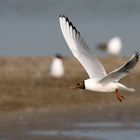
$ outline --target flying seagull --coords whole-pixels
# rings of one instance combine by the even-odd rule
[[[78,59],[83,66],[87,72],[90,78],[76,84],[73,88],[77,88],[94,91],[99,92],[115,92],[117,98],[121,103],[123,99],[125,99],[119,92],[119,90],[124,90],[132,92],[136,91],[132,88],[129,88],[120,83],[119,84],[119,80],[123,78],[129,74],[129,73],[134,67],[137,63],[139,59],[139,53],[137,52],[134,53],[128,62],[119,68],[107,74],[103,66],[100,62],[92,53],[87,44],[81,36],[79,32],[77,30],[69,20],[68,18],[64,16],[60,16],[59,18],[61,30],[64,37],[70,50],[71,50],[73,55]]]

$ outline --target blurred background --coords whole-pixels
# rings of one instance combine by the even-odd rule
[[[140,66],[139,62],[131,75],[120,81],[129,87],[134,87],[137,91],[133,94],[121,91],[126,100],[120,103],[116,98],[114,94],[104,94],[81,90],[74,90],[69,88],[75,84],[88,78],[87,73],[78,61],[72,56],[62,35],[59,23],[59,15],[64,15],[68,17],[81,33],[93,52],[98,56],[108,72],[117,68],[123,64],[128,60],[132,53],[139,49],[140,31],[140,0],[85,0],[36,0],[0,0],[0,125],[0,140],[18,140],[22,139],[31,140],[88,140],[139,140],[140,135],[140,113],[139,109],[140,103],[140,89],[139,85],[140,77]],[[110,56],[104,51],[97,49],[97,45],[103,42],[107,42],[112,38],[118,36],[122,42],[122,50],[120,55],[116,56]]]
[[[111,0],[104,0],[106,1],[98,0],[87,0],[89,1],[82,0],[78,1],[70,0],[33,0],[0,0],[0,39],[0,55],[7,56],[29,56],[52,55],[58,52],[62,51],[65,55],[70,54],[62,37],[60,29],[59,24],[58,18],[60,14],[67,16],[70,18],[77,28],[81,32],[85,39],[92,48],[93,49],[95,45],[102,41],[108,41],[111,37],[118,36],[122,38],[125,46],[123,52],[125,55],[130,54],[133,50],[140,49],[139,45],[140,27],[139,29],[140,21],[140,4],[139,0],[117,0],[119,1]]]

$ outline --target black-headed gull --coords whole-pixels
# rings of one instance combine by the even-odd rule
[[[54,78],[60,78],[64,76],[64,71],[63,58],[60,54],[56,54],[52,61],[52,62],[49,69],[49,75]]]
[[[132,92],[136,91],[132,88],[129,88],[120,83],[119,84],[119,80],[126,76],[134,67],[138,61],[139,57],[139,53],[137,52],[134,53],[128,62],[119,68],[111,72],[107,75],[107,74],[103,66],[98,59],[94,56],[86,43],[77,30],[69,20],[68,18],[64,16],[60,16],[59,18],[61,30],[64,37],[67,43],[69,48],[72,52],[74,56],[78,59],[83,66],[87,72],[89,76],[89,79],[87,79],[81,82],[76,84],[77,85],[72,88],[79,88],[87,90],[95,91],[100,92],[115,92],[116,94],[117,99],[120,101],[121,101],[125,98],[117,91],[120,90],[124,90]]]
[[[122,42],[120,38],[118,37],[113,37],[115,38],[111,38],[107,44],[107,50],[109,54],[114,55],[119,55],[121,51],[122,47]]]
[[[119,55],[122,49],[122,42],[120,37],[115,37],[111,38],[108,42],[108,43],[103,42],[105,43],[100,43],[98,46],[99,49],[107,51],[110,55],[115,55],[115,56]]]

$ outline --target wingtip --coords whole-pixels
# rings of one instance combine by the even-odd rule
[[[139,52],[137,50],[135,53],[136,60],[138,61],[139,59]]]
[[[63,19],[62,18],[61,14],[60,16],[59,14],[59,20]]]
[[[80,31],[79,33],[76,28],[73,24],[69,19],[69,18],[64,15],[59,15],[59,18],[63,18],[67,21],[65,22],[68,22],[69,26],[70,26],[74,29],[72,30],[75,30],[76,33],[80,35]]]
[[[64,15],[59,15],[59,18],[63,18],[67,19],[68,18]]]

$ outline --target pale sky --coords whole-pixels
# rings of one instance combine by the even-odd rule
[[[140,48],[139,46],[140,34],[140,1],[136,0],[131,1],[131,0],[118,1],[114,0],[108,0],[104,1],[100,0],[62,0],[23,0],[0,0],[0,56],[37,56],[52,55],[56,53],[60,53],[64,55],[71,55],[71,53],[66,45],[60,30],[58,17],[61,14],[68,16],[73,23],[81,33],[81,34],[89,45],[91,49],[101,54],[95,47],[99,42],[108,41],[111,37],[118,36],[122,37],[123,45],[123,54],[129,54],[133,53],[136,49]]]

